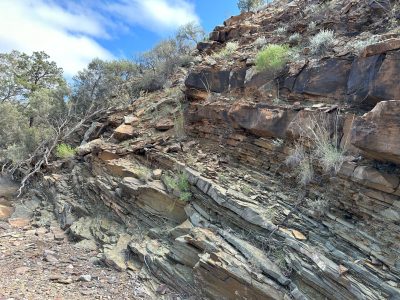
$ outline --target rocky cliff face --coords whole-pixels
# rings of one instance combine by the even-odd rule
[[[394,1],[331,1],[325,6],[312,6],[314,1],[278,1],[260,12],[244,14],[229,19],[211,33],[210,40],[199,44],[195,63],[189,71],[181,70],[171,88],[139,98],[131,107],[109,116],[102,131],[87,138],[89,142],[78,148],[78,158],[53,169],[45,177],[45,194],[53,203],[62,227],[83,247],[96,245],[102,249],[102,262],[119,270],[140,272],[151,296],[168,294],[166,286],[180,293],[182,298],[233,299],[400,299],[400,263],[400,91],[398,75],[400,71],[400,42],[398,28],[388,29],[398,19],[399,7]],[[309,116],[337,116],[336,136],[341,147],[346,150],[343,162],[335,174],[325,172],[317,160],[313,160],[316,178],[305,186],[299,185],[293,170],[285,163],[295,142],[302,134],[299,129]],[[254,60],[262,36],[266,43],[290,43],[289,36],[296,32],[301,34],[303,48],[280,75],[255,71]],[[305,41],[324,27],[335,31],[335,43],[322,57],[311,55]],[[238,42],[239,48],[226,59],[211,55],[232,40]],[[373,35],[377,39],[356,52],[353,46]],[[284,32],[275,30],[284,25]]]

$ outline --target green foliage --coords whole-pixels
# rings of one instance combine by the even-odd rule
[[[53,126],[52,122],[56,121],[53,114],[56,109],[52,102],[60,102],[49,95],[47,90],[37,90],[33,95],[27,105],[22,105],[16,101],[16,103],[7,101],[0,104],[0,160],[9,160],[13,163],[18,163],[29,156],[41,143],[54,135]],[[48,97],[41,102],[40,94],[47,94]],[[62,104],[58,108],[61,114],[62,108]]]
[[[71,158],[75,155],[76,151],[74,148],[67,144],[63,143],[56,146],[56,155],[58,158],[65,159]]]
[[[311,53],[315,55],[320,55],[324,54],[332,47],[335,40],[334,33],[333,31],[329,30],[321,30],[321,31],[310,39],[310,45]]]
[[[135,61],[127,60],[118,60],[106,61],[99,59],[93,59],[86,68],[79,72],[73,78],[73,83],[69,87],[63,77],[63,70],[56,65],[45,52],[35,52],[30,55],[16,51],[8,53],[0,53],[0,165],[6,164],[10,166],[25,160],[29,164],[42,157],[44,153],[65,135],[70,137],[81,129],[83,125],[110,108],[129,104],[143,92],[154,91],[159,89],[166,85],[167,81],[180,66],[188,66],[191,62],[190,54],[196,42],[203,39],[204,33],[200,26],[194,22],[180,27],[175,37],[161,41],[152,49],[141,54]],[[176,119],[176,132],[182,136],[184,119],[182,114],[177,114]],[[72,153],[64,146],[56,150],[56,156]]]
[[[17,51],[13,51],[9,53],[0,53],[0,102],[8,101],[21,102],[27,101],[30,95],[34,92],[41,89],[57,89],[61,87],[65,87],[66,83],[62,76],[63,70],[57,66],[55,62],[49,61],[49,56],[43,52],[33,52],[32,56]]]
[[[163,176],[163,181],[169,190],[170,190],[175,193],[179,194],[179,198],[181,201],[185,201],[185,202],[190,200],[192,195],[190,191],[190,184],[188,180],[188,175],[183,171],[179,171],[175,176],[171,176],[167,175]]]
[[[258,71],[265,71],[269,70],[273,72],[278,72],[283,69],[286,64],[288,60],[289,48],[287,45],[270,44],[264,49],[259,52],[256,58],[256,67]]]
[[[79,72],[73,79],[73,87],[71,101],[77,114],[81,114],[98,109],[102,107],[108,107],[118,105],[127,104],[129,100],[133,97],[132,84],[135,77],[139,75],[139,70],[135,63],[126,60],[112,61],[105,61],[98,59],[94,59],[87,68]]]
[[[265,3],[265,0],[239,0],[237,4],[240,11],[243,12],[248,12],[250,11],[255,10],[260,7]]]

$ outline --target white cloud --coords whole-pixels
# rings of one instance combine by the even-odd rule
[[[99,45],[92,37],[106,36],[106,33],[102,25],[96,19],[66,11],[51,2],[40,0],[0,0],[0,52],[7,52],[14,49],[28,53],[35,51],[44,51],[50,55],[51,59],[55,61],[64,69],[65,75],[69,77],[75,74],[79,70],[84,68],[93,58],[97,57],[105,59],[110,59],[114,56],[108,51]]]
[[[78,1],[60,0],[0,0],[0,52],[8,52],[14,49],[28,53],[35,51],[44,51],[63,68],[66,76],[71,77],[86,66],[94,58],[111,59],[115,56],[99,44],[98,39],[111,39],[113,35],[118,35],[128,30],[134,32],[134,27],[139,26],[149,29],[161,35],[171,32],[179,26],[191,21],[198,21],[193,5],[186,0],[82,0]]]
[[[106,5],[106,9],[113,13],[115,13],[126,20],[129,24],[137,24],[158,33],[168,32],[174,30],[178,27],[192,21],[199,22],[199,19],[195,12],[194,5],[185,0],[120,0]]]

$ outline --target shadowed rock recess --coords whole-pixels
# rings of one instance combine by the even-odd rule
[[[108,116],[102,133],[80,146],[74,159],[56,162],[48,170],[35,193],[51,202],[62,229],[81,247],[98,247],[101,262],[120,271],[138,272],[149,299],[167,298],[177,294],[184,299],[400,299],[400,28],[392,25],[400,16],[398,1],[331,0],[317,6],[315,1],[277,1],[257,12],[249,12],[226,20],[223,26],[216,26],[209,39],[198,45],[192,65],[175,73],[171,87],[140,97],[130,106]],[[314,140],[305,138],[304,123],[313,118],[318,121],[336,119],[333,137],[344,151],[337,172],[326,171],[322,159],[310,152],[314,176],[306,186],[298,183],[298,172],[286,163],[296,143],[302,139],[305,149],[311,149]],[[289,44],[292,52],[284,69],[279,72],[260,71],[255,67],[256,56],[262,46],[273,44]],[[334,31],[334,40],[325,53],[314,55],[308,40],[324,28]],[[215,55],[230,42],[237,42],[238,48],[228,57]],[[293,46],[293,33],[301,34]]]

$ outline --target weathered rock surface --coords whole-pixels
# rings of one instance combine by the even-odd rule
[[[356,118],[353,124],[351,136],[351,143],[362,150],[367,155],[378,160],[387,161],[400,164],[400,100],[393,100],[391,101],[383,101],[377,104],[373,110],[361,117]]]
[[[161,119],[163,120],[159,120],[155,125],[155,129],[159,130],[160,131],[166,131],[174,127],[174,121],[170,119]]]
[[[258,136],[265,137],[278,137],[280,138],[285,137],[287,128],[297,113],[288,110],[284,110],[276,108],[272,108],[260,106],[251,106],[247,104],[242,104],[238,103],[229,110],[228,115],[231,119],[239,128],[241,127]]]
[[[393,38],[378,43],[367,46],[361,55],[361,57],[367,57],[387,52],[393,50],[399,49],[400,47],[400,39],[397,39]]]
[[[114,136],[117,140],[121,141],[129,139],[135,136],[135,132],[133,127],[134,126],[130,125],[123,124],[116,128],[114,132]]]

